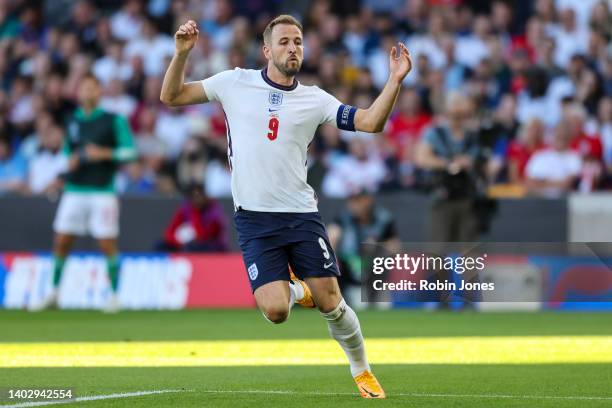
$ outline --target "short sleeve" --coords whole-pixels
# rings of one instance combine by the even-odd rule
[[[128,161],[136,158],[136,150],[132,134],[127,120],[122,115],[114,115],[114,126],[117,145],[113,152],[113,159],[117,161]]]
[[[531,179],[540,179],[545,177],[542,173],[540,164],[541,160],[541,153],[535,153],[530,159],[527,164],[525,172],[526,176]]]
[[[320,124],[327,123],[333,125],[342,130],[355,131],[354,118],[357,108],[353,106],[343,104],[335,97],[317,87],[315,87],[321,108],[322,112],[322,116]]]
[[[579,175],[581,173],[582,167],[582,161],[581,157],[577,154],[573,153],[570,157],[569,161],[570,165],[570,176],[574,177]]]
[[[201,81],[205,93],[209,101],[218,101],[222,102],[223,97],[225,92],[228,90],[238,77],[239,73],[239,69],[237,67],[236,69],[223,71],[208,78]]]

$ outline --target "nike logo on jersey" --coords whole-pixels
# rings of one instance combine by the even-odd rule
[[[328,264],[324,264],[323,268],[324,267],[326,269],[330,268],[333,264],[333,262],[332,262]]]
[[[273,109],[269,108],[269,110],[268,108],[269,112],[275,112],[281,110],[279,109]]]

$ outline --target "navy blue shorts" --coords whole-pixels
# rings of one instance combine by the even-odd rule
[[[234,220],[238,234],[238,241],[241,248],[251,287],[253,292],[259,287],[270,282],[282,280],[290,281],[288,265],[290,265],[295,275],[301,279],[309,277],[336,277],[340,275],[335,255],[328,239],[325,227],[318,212],[308,213],[276,213],[248,211],[240,209],[234,215]]]

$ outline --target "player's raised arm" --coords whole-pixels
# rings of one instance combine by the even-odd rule
[[[387,82],[381,93],[374,102],[368,109],[358,109],[354,117],[355,130],[373,133],[382,131],[396,101],[402,81],[412,68],[412,61],[408,51],[404,44],[399,43],[399,56],[398,53],[398,48],[394,46],[391,50],[390,57],[390,74]]]
[[[161,102],[169,106],[180,106],[208,102],[205,92],[200,82],[194,82],[184,83],[184,74],[186,62],[190,51],[197,42],[199,31],[196,24],[193,20],[189,20],[185,24],[181,25],[175,34],[175,43],[176,47],[175,52],[164,77],[160,98]]]

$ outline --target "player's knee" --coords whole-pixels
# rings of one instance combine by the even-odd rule
[[[332,286],[325,289],[324,296],[320,296],[316,299],[316,303],[319,311],[323,313],[327,313],[333,310],[337,307],[340,302],[342,298],[340,291],[337,287]]]
[[[112,239],[100,239],[98,242],[99,247],[102,252],[103,252],[105,256],[113,256],[117,255],[118,250],[116,240]]]
[[[337,307],[340,302],[342,298],[340,293],[336,293],[332,294],[330,292],[330,295],[324,299],[317,302],[317,306],[320,312],[324,313],[328,313],[332,311]]]
[[[70,250],[71,244],[71,239],[67,236],[59,234],[55,236],[53,244],[53,251],[56,255],[61,256],[66,256]]]
[[[267,320],[275,324],[280,324],[287,320],[289,313],[289,309],[281,307],[269,307],[262,309],[262,311]]]

